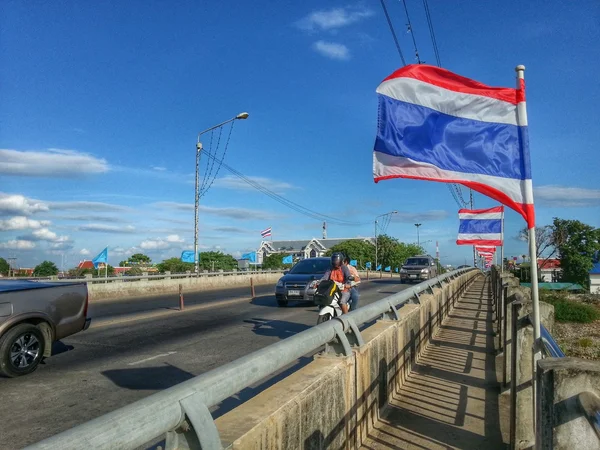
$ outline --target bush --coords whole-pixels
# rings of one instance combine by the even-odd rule
[[[593,346],[593,340],[590,338],[580,338],[578,344],[579,342],[579,346],[584,348],[588,348]]]
[[[600,319],[600,310],[596,307],[567,299],[565,294],[550,293],[552,294],[543,293],[541,300],[554,306],[555,320],[559,322],[568,322],[589,323],[594,321]]]

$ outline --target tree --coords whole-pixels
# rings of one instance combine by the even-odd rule
[[[293,264],[286,264],[282,262],[283,258],[288,254],[278,253],[273,254],[269,255],[263,259],[262,266],[263,269],[271,269],[275,270],[287,268],[291,268]]]
[[[193,272],[194,270],[194,263],[188,263],[181,261],[181,259],[177,257],[173,257],[165,260],[158,264],[157,265],[159,272],[163,273],[169,271],[172,273],[184,273],[188,271]]]
[[[105,273],[105,269],[103,268],[98,269],[92,268],[87,268],[83,269],[79,268],[76,268],[69,270],[69,275],[72,276],[81,277],[86,275],[91,274],[95,276],[100,276],[104,277]],[[109,265],[106,271],[107,276],[111,276],[115,274],[115,270],[113,266]]]
[[[219,251],[216,252],[212,251],[210,252],[203,252],[199,253],[199,266],[200,270],[219,271],[217,270],[230,271],[237,268],[237,260],[231,255],[223,253]]]
[[[57,267],[53,262],[49,261],[44,261],[38,265],[34,269],[33,276],[38,277],[44,277],[57,275],[59,271]]]
[[[330,256],[335,252],[340,252],[352,259],[357,260],[360,266],[364,266],[366,262],[372,262],[374,265],[375,257],[375,246],[371,243],[367,241],[357,240],[348,240],[331,247],[325,254],[326,256]]]
[[[592,267],[594,259],[600,249],[600,230],[576,220],[567,220],[554,218],[553,223],[553,239],[556,244],[561,263],[562,275],[562,280],[587,286],[589,281],[588,274]]]
[[[556,254],[557,250],[553,226],[549,225],[535,227],[536,247],[536,257],[540,259],[543,255],[544,257],[541,264],[538,264],[539,267],[544,267],[546,262]],[[529,230],[525,227],[519,231],[518,239],[522,241],[529,243]]]
[[[4,258],[0,257],[0,275],[8,275],[10,269],[10,265],[8,263]]]
[[[140,253],[137,253],[130,256],[127,261],[129,265],[146,266],[151,264],[151,258],[148,256],[144,254]]]

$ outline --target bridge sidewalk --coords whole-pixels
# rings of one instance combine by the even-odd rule
[[[366,450],[387,449],[505,449],[500,424],[499,397],[500,389],[496,376],[492,305],[488,290],[488,281],[481,280],[474,283],[450,314],[423,353],[404,385],[389,404],[386,414],[375,428],[362,448]]]

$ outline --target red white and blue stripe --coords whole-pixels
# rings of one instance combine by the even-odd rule
[[[462,184],[496,200],[520,213],[531,227],[534,223],[534,214],[527,124],[524,117],[518,115],[518,106],[525,107],[524,81],[520,80],[520,89],[491,87],[434,66],[419,64],[405,66],[387,77],[378,87],[379,107],[378,127],[373,160],[374,182],[394,178],[409,178]]]
[[[262,231],[261,230],[261,235],[263,238],[267,237],[272,236],[272,228],[270,227],[266,229]]]
[[[503,237],[503,206],[493,208],[474,210],[463,209],[459,210],[459,217],[460,221],[458,234],[457,245],[462,245],[489,246],[493,247],[502,245]]]

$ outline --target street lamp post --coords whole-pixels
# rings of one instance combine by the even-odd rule
[[[378,264],[378,243],[377,226],[378,222],[377,220],[378,218],[390,215],[396,214],[399,212],[394,210],[395,211],[388,212],[375,217],[374,225],[375,225],[374,229],[375,235],[375,248],[376,252],[375,265],[375,270],[377,270]]]
[[[194,229],[194,256],[195,272],[198,277],[199,273],[199,266],[198,243],[198,222],[199,200],[199,170],[200,156],[202,149],[202,144],[200,141],[200,136],[235,120],[247,119],[249,115],[247,112],[243,112],[230,119],[202,131],[198,135],[196,147],[196,158],[195,181],[195,206]]]
[[[420,246],[419,228],[422,224],[420,223],[416,223],[415,225],[417,228],[417,245]]]

